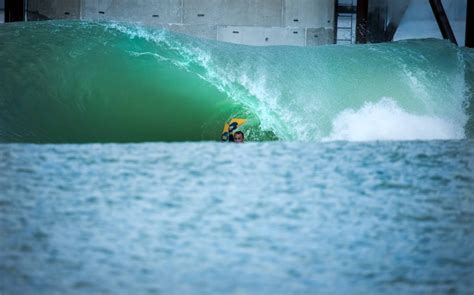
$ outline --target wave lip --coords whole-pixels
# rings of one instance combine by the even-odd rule
[[[366,103],[359,110],[347,109],[341,112],[333,121],[331,134],[322,140],[327,141],[343,140],[354,141],[395,140],[438,140],[461,139],[465,138],[464,129],[464,123],[458,123],[435,116],[413,114],[406,111],[399,107],[397,103],[392,99],[388,98],[383,98],[375,103]]]

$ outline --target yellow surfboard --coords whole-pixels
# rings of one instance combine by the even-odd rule
[[[247,120],[242,118],[234,118],[229,121],[230,122],[225,122],[221,137],[221,140],[225,142],[229,141],[233,136],[234,131],[241,126],[246,123]]]

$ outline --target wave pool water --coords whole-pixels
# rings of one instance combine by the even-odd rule
[[[23,23],[0,25],[0,294],[439,294],[472,294],[474,287],[474,162],[472,84],[474,80],[474,52],[469,49],[459,48],[440,40],[416,40],[358,46],[326,46],[314,48],[241,46],[197,39],[160,30],[115,23],[52,21],[37,23]],[[218,143],[224,120],[237,116],[250,119],[244,127],[247,139],[262,142],[239,145]]]
[[[474,141],[451,140],[359,143],[343,142],[313,143],[252,143],[241,145],[214,143],[171,143],[55,145],[0,144],[0,293],[32,295],[79,294],[448,294],[471,295],[474,288]]]
[[[54,142],[67,143],[219,140],[223,122],[236,116],[249,118],[249,123],[244,127],[249,139],[261,141],[274,139],[303,141],[344,140],[462,139],[471,137],[473,128],[472,112],[473,50],[458,48],[446,41],[432,39],[357,46],[327,46],[308,48],[283,46],[277,47],[252,47],[196,39],[166,31],[116,23],[51,21],[32,23],[10,24],[0,26],[0,142]]]

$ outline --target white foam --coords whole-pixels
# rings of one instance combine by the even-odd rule
[[[333,120],[331,134],[322,140],[328,141],[337,140],[360,141],[389,140],[432,140],[461,139],[465,137],[463,125],[455,123],[445,119],[434,116],[420,115],[413,114],[401,109],[394,100],[387,98],[382,98],[378,103],[366,103],[360,110],[347,109],[342,112]]]

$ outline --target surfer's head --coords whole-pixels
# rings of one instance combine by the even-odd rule
[[[244,141],[244,133],[240,131],[238,131],[233,134],[233,136],[234,142],[239,143],[243,143]]]

